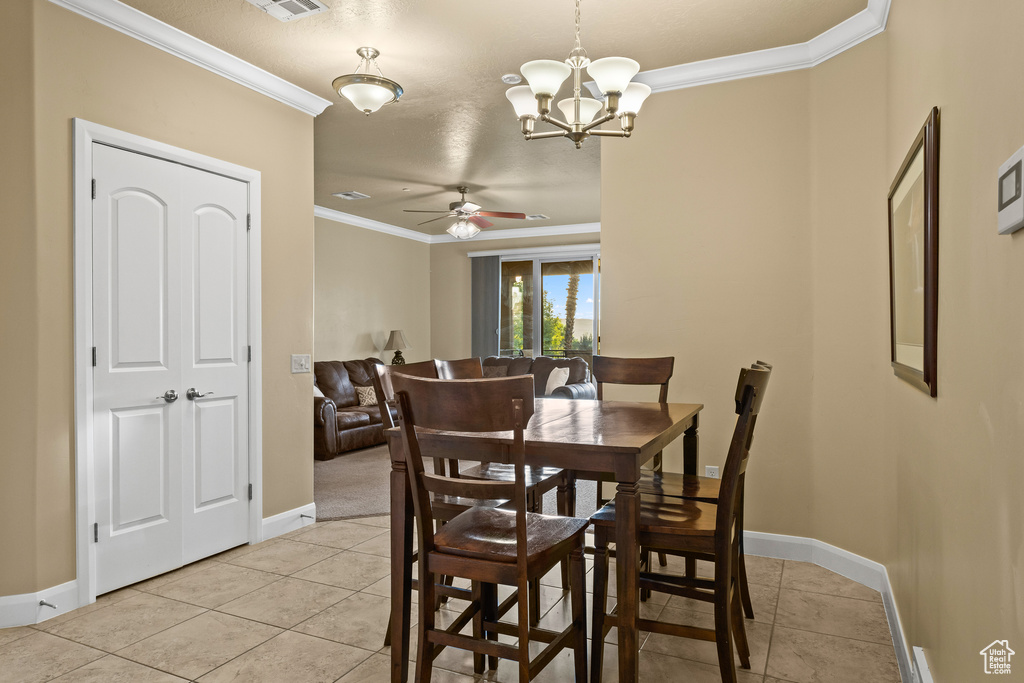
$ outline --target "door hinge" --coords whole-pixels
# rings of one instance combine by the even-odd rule
[[[251,501],[253,498],[253,485],[250,483],[248,486],[248,499]]]
[[[96,347],[92,347],[92,366],[95,367],[97,366],[97,349]]]
[[[247,214],[247,218],[246,223],[247,230],[251,230],[251,214]]]
[[[95,179],[91,179],[91,195],[92,199],[96,199],[97,195],[97,184]]]
[[[249,345],[248,348],[248,353],[247,358],[248,362],[251,362],[252,358],[252,352],[251,345]]]
[[[94,523],[94,530],[93,528],[94,534],[94,543],[98,543],[98,523]]]

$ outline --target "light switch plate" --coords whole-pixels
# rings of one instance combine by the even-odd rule
[[[311,366],[311,354],[291,354],[291,373],[294,374],[309,373]]]
[[[1024,226],[1024,193],[1022,189],[1024,183],[1024,147],[1017,151],[999,168],[997,193],[998,207],[998,233],[1003,234],[1010,234]]]

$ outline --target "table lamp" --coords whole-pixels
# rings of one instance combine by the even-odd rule
[[[391,365],[404,365],[406,362],[402,355],[401,351],[409,347],[402,330],[391,330],[389,339],[383,350],[386,351],[395,351]]]

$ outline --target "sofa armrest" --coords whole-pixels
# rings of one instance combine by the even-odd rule
[[[335,403],[330,398],[322,397],[313,397],[314,405],[313,425],[314,447],[314,457],[321,460],[330,460],[337,454],[337,411]]]
[[[555,388],[551,395],[552,398],[581,399],[596,399],[597,395],[596,386],[588,382],[580,382],[565,385]]]

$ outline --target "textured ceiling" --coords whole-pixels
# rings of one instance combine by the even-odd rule
[[[281,23],[243,0],[122,0],[129,5],[333,102],[315,121],[315,203],[321,206],[432,234],[442,233],[451,222],[441,220],[419,228],[415,225],[431,216],[403,213],[403,209],[443,209],[459,197],[453,188],[464,183],[470,190],[468,198],[488,210],[546,214],[548,221],[493,220],[497,229],[600,221],[600,145],[592,137],[577,151],[567,139],[524,141],[500,78],[531,59],[564,59],[572,47],[574,6],[571,0],[524,0],[505,4],[476,0],[325,0],[329,11],[289,23]],[[804,42],[866,8],[866,0],[654,0],[627,4],[605,0],[582,0],[582,43],[592,59],[616,55],[636,59],[645,70]],[[385,76],[399,82],[406,92],[400,101],[366,117],[339,96],[329,86],[336,76],[352,72],[360,61],[354,50],[364,44],[380,49],[379,65]],[[349,189],[369,194],[372,198],[350,202],[330,196]],[[603,144],[629,144],[629,140],[610,139]],[[636,121],[638,135],[643,127],[643,111]],[[644,107],[658,107],[655,93]],[[571,84],[567,83],[560,96],[571,96]]]

